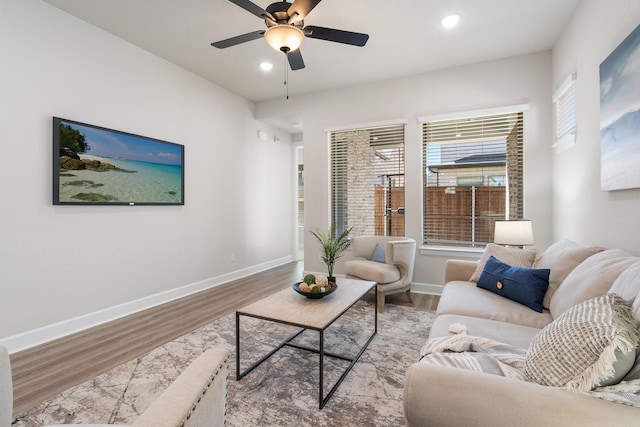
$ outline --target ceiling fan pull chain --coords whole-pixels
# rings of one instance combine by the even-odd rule
[[[284,62],[284,76],[285,74],[284,80],[284,84],[286,88],[286,98],[288,101],[289,97],[288,77],[288,52],[283,52],[285,53]]]

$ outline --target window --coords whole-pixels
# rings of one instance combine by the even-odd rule
[[[553,96],[554,108],[554,114],[556,129],[555,142],[553,146],[558,150],[565,149],[575,144],[576,130],[576,90],[575,85],[576,75],[572,74],[567,78]]]
[[[482,246],[493,241],[494,221],[501,219],[523,219],[523,106],[519,106],[519,112],[472,116],[459,119],[422,119],[424,211],[423,216],[423,240],[425,244],[465,246]]]
[[[404,124],[352,130],[329,132],[331,178],[330,191],[331,220],[339,233],[353,226],[352,235],[385,235],[404,236]]]

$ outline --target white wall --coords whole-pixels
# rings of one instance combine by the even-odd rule
[[[12,350],[109,318],[216,284],[227,279],[291,260],[295,249],[293,209],[295,164],[289,136],[254,119],[254,104],[38,0],[3,0],[0,4],[0,136],[2,140],[0,172],[2,179],[2,220],[0,224],[0,342]],[[185,148],[185,206],[138,206],[52,206],[52,116],[57,116],[183,144]],[[257,139],[257,129],[268,131],[268,141]]]
[[[305,163],[305,228],[307,236],[310,230],[318,226],[327,227],[329,219],[328,204],[328,146],[325,132],[327,128],[398,119],[407,120],[406,135],[406,234],[422,243],[422,197],[421,132],[417,116],[463,111],[525,103],[529,103],[531,108],[525,114],[525,206],[527,218],[533,220],[536,246],[544,248],[551,243],[551,147],[551,52],[535,54],[427,73],[406,78],[392,80],[292,98],[287,101],[275,101],[259,103],[255,111],[258,118],[266,118],[273,115],[303,112]],[[459,255],[430,253],[417,255],[414,284],[442,285],[445,260]],[[305,246],[305,269],[309,271],[322,271],[327,270],[318,258],[319,247],[313,239],[307,237]],[[335,272],[342,273],[340,263]]]
[[[553,239],[569,238],[579,243],[621,248],[634,255],[640,255],[640,189],[606,192],[600,191],[600,163],[599,104],[600,96],[599,65],[640,23],[640,3],[636,0],[617,0],[613,2],[601,0],[584,0],[578,6],[571,21],[560,38],[553,51],[552,83],[555,90],[570,73],[577,72],[577,139],[574,147],[553,155],[553,216],[554,220]]]

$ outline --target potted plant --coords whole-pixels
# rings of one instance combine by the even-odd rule
[[[322,259],[327,266],[329,280],[335,282],[335,278],[333,275],[333,268],[336,261],[341,257],[343,252],[350,246],[351,241],[347,238],[352,229],[352,227],[346,230],[338,236],[336,236],[336,228],[334,223],[328,233],[318,228],[310,232],[321,243],[323,250]]]

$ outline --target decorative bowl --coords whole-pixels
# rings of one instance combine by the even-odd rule
[[[301,282],[297,282],[292,285],[293,289],[300,294],[310,299],[319,299],[324,297],[334,292],[337,288],[337,284],[333,283],[334,282],[329,282],[330,290],[323,292],[305,292],[300,290],[299,286]]]

